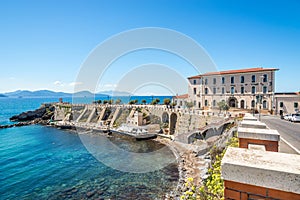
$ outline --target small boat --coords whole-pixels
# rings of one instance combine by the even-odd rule
[[[153,139],[157,138],[157,134],[143,134],[139,135],[135,136],[135,137],[137,141],[141,141],[146,140]]]

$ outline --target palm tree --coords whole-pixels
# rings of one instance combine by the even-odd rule
[[[142,102],[142,104],[146,104],[146,100],[144,99],[140,102]]]

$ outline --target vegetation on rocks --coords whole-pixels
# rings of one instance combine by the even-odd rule
[[[220,149],[215,146],[211,149],[210,153],[211,157],[211,166],[208,171],[208,177],[204,182],[202,186],[196,186],[193,181],[193,178],[187,178],[186,182],[184,186],[184,192],[181,197],[181,200],[215,200],[224,199],[224,185],[223,181],[221,177],[221,161],[225,153],[228,146],[235,147],[239,146],[238,145],[238,138],[234,137],[230,139],[230,140],[226,145],[225,149]]]

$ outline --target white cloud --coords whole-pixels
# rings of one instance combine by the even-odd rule
[[[107,88],[116,88],[117,86],[117,84],[106,84],[102,87]]]
[[[55,80],[54,85],[59,86],[64,86],[64,84],[60,81],[56,81]]]
[[[84,83],[80,82],[71,82],[70,84],[69,82],[69,86],[71,86],[82,85]]]

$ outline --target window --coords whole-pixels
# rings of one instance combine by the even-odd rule
[[[193,79],[193,83],[195,86],[197,81],[195,79],[194,81]]]
[[[263,102],[263,109],[267,109],[267,101],[265,99]]]
[[[193,88],[194,94],[194,96],[197,92],[197,89],[195,88]]]
[[[225,94],[225,89],[226,88],[222,87],[222,94]]]
[[[209,84],[208,83],[208,79],[206,77],[205,81],[205,85]]]
[[[256,76],[254,75],[252,75],[252,83],[256,82]]]
[[[231,94],[234,94],[234,87],[231,87]]]
[[[193,104],[194,104],[195,107],[196,105],[196,101],[195,100]]]
[[[284,106],[283,102],[280,102],[280,107],[283,108],[283,104]]]
[[[245,79],[244,81],[244,76],[241,76],[241,83],[244,83]]]
[[[269,75],[265,74],[263,76],[263,82],[267,82],[268,80],[268,76]]]
[[[298,102],[294,102],[294,108],[298,108]]]
[[[208,94],[208,88],[205,88],[205,94]]]
[[[255,100],[252,100],[251,103],[251,107],[254,108],[255,106]]]
[[[225,84],[225,77],[222,77],[222,84]]]
[[[213,107],[217,106],[216,105],[216,100],[213,100]]]
[[[216,88],[213,88],[213,94],[216,94]]]
[[[205,106],[208,106],[208,102],[209,101],[205,100]]]
[[[242,85],[241,90],[241,94],[244,94],[244,87]]]
[[[213,78],[213,84],[216,84],[216,78]]]
[[[255,86],[252,86],[252,91],[251,89],[252,94],[255,94],[256,93],[256,89]]]
[[[266,94],[267,92],[267,86],[264,86],[263,89],[263,93]]]
[[[231,84],[234,84],[234,77],[232,75],[231,80]]]

